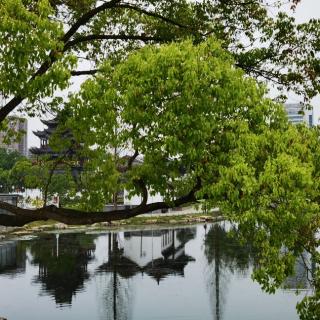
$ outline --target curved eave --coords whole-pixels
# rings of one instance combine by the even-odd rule
[[[47,120],[42,120],[41,118],[41,122],[45,125],[49,127],[53,127],[53,128],[57,126],[58,125],[58,121],[57,118],[53,118],[55,119]]]
[[[48,138],[48,134],[44,131],[33,131],[33,134],[40,138]]]

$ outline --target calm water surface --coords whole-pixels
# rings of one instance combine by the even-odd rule
[[[142,320],[146,319],[186,320],[191,319],[242,320],[294,320],[298,318],[295,308],[296,303],[302,299],[306,291],[302,291],[297,297],[294,288],[307,286],[304,271],[298,267],[299,277],[290,279],[285,285],[286,289],[280,290],[274,295],[266,295],[250,277],[254,263],[253,255],[249,246],[243,246],[228,237],[226,233],[228,226],[223,224],[199,225],[179,229],[175,228],[105,233],[76,233],[45,234],[35,239],[6,242],[0,243],[0,316],[6,316],[8,320],[67,319],[85,319],[100,320],[125,319]]]

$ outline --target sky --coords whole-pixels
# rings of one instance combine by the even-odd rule
[[[298,6],[295,13],[292,14],[296,19],[298,23],[307,22],[309,19],[316,18],[320,19],[320,0],[302,0]],[[28,146],[29,148],[33,146],[39,146],[40,141],[31,131],[42,130],[44,127],[39,118],[28,119]],[[315,98],[312,102],[314,109],[314,118],[316,123],[320,123],[320,96]],[[295,102],[298,103],[300,102],[299,98],[291,93],[288,98],[288,102],[293,103]],[[75,91],[80,85],[80,79],[76,78],[72,87]]]

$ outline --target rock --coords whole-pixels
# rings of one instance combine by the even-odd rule
[[[67,225],[63,223],[56,223],[58,224],[54,224],[54,229],[62,230],[63,229],[67,229]]]
[[[101,224],[99,223],[95,223],[90,226],[92,228],[100,228],[101,226]]]
[[[53,225],[42,225],[40,228],[43,230],[52,230],[53,229]]]
[[[5,235],[0,235],[0,240],[3,240],[5,237]],[[0,319],[1,320],[1,317]]]
[[[0,320],[8,320],[6,318],[2,317],[0,317]]]

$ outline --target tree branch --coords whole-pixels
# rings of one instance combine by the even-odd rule
[[[125,41],[130,40],[145,41],[143,42],[153,41],[162,42],[168,40],[163,38],[158,37],[154,37],[142,35],[115,35],[95,34],[91,34],[93,35],[79,36],[77,37],[73,40],[68,41],[64,47],[64,51],[66,51],[74,46],[78,45],[78,44],[91,41],[102,40],[123,40]]]
[[[108,222],[118,220],[126,219],[145,213],[157,210],[173,208],[185,204],[197,201],[195,194],[201,186],[200,179],[198,179],[196,184],[192,190],[186,195],[176,199],[170,204],[163,202],[159,202],[147,204],[148,193],[144,183],[141,179],[136,182],[140,185],[143,195],[143,199],[140,205],[131,209],[115,210],[108,212],[89,212],[71,209],[62,208],[58,208],[53,205],[33,210],[21,208],[5,202],[0,202],[0,208],[8,211],[14,215],[0,214],[0,225],[9,226],[21,226],[32,221],[53,219],[67,224],[80,225],[91,224],[101,222]]]
[[[168,23],[184,29],[193,29],[189,26],[188,26],[181,24],[178,22],[163,16],[154,12],[149,11],[132,5],[128,3],[123,3],[125,4],[120,4],[116,6],[119,8],[123,8],[130,9],[137,12],[141,13],[148,16],[153,17]]]
[[[69,43],[73,41],[77,41],[76,39],[71,41],[70,40],[75,34],[79,29],[80,27],[85,25],[94,17],[101,12],[113,8],[121,8],[133,10],[142,14],[150,16],[161,20],[181,28],[188,29],[192,29],[189,27],[181,24],[173,20],[160,15],[154,12],[150,12],[144,9],[139,8],[127,3],[121,4],[121,0],[111,0],[87,12],[80,17],[70,28],[61,39],[65,45],[65,49],[71,47]],[[18,95],[10,100],[7,104],[0,109],[0,123],[7,117],[9,113],[13,111],[26,97]],[[46,73],[48,70],[57,59],[52,51],[50,52],[48,58],[39,68],[32,76],[28,82],[29,84],[36,78]],[[86,73],[81,73],[73,72],[72,76],[73,75],[77,75],[88,74]],[[153,41],[157,41],[154,38]]]
[[[71,76],[76,76],[89,75],[93,75],[100,71],[99,69],[93,69],[91,70],[87,70],[71,71]]]
[[[111,0],[111,1],[103,3],[102,5],[95,8],[87,12],[80,17],[71,27],[65,34],[62,40],[66,44],[71,38],[78,30],[80,27],[86,24],[95,16],[101,12],[105,11],[105,10],[113,8],[117,6],[117,4],[121,2],[121,0]]]

